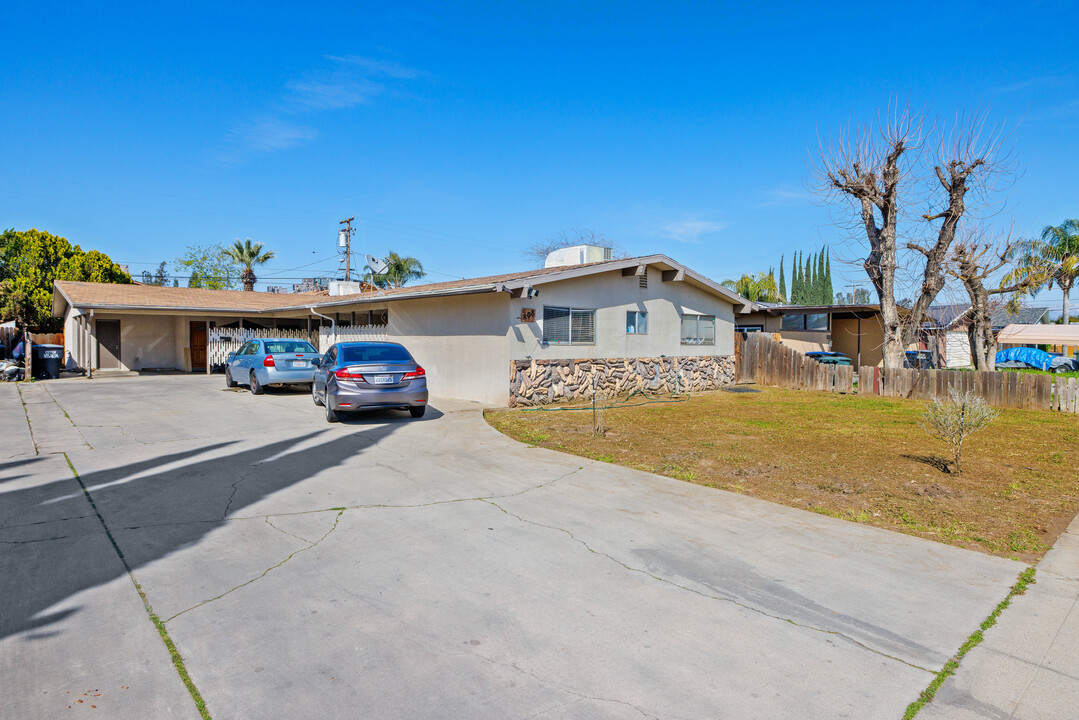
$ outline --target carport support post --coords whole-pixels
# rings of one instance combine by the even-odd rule
[[[205,324],[206,348],[205,354],[206,356],[206,374],[208,377],[211,373],[211,362],[210,351],[209,334],[210,324],[209,317],[205,317]]]

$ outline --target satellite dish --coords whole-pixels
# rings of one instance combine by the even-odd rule
[[[381,274],[386,270],[387,266],[385,262],[369,254],[366,257],[367,266],[371,269],[374,274]]]

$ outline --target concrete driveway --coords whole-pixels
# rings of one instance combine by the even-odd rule
[[[146,609],[158,616],[213,718],[897,718],[1004,595],[1023,567],[1016,563],[702,487],[518,444],[488,428],[477,405],[436,398],[423,421],[387,411],[329,426],[306,394],[278,392],[259,397],[225,389],[220,376],[146,376],[0,386],[0,673],[4,687],[3,718],[57,718],[88,712],[111,718],[198,718],[198,711]]]

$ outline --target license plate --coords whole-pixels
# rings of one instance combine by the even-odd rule
[[[296,361],[291,361],[292,367],[297,368],[303,368],[308,367],[308,361],[298,360]]]
[[[393,384],[393,375],[373,375],[369,377],[372,384]]]

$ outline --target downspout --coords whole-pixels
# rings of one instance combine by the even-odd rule
[[[336,343],[336,335],[335,322],[334,318],[327,316],[323,315],[315,310],[314,306],[309,306],[308,308],[311,313],[319,317],[331,321],[331,332],[333,339],[332,345]],[[320,350],[321,353],[321,347]]]

